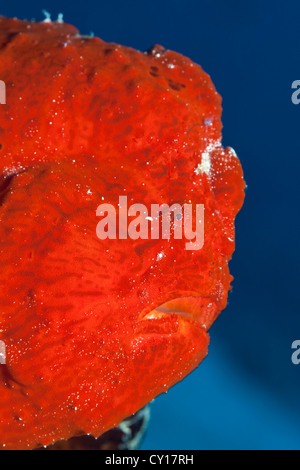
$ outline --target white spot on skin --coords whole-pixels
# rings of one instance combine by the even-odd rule
[[[220,142],[211,141],[207,146],[205,150],[202,152],[201,157],[201,163],[199,163],[195,170],[194,170],[197,175],[206,173],[205,174],[209,175],[210,174],[211,166],[211,154],[215,149],[221,145]]]
[[[209,175],[210,171],[211,163],[210,158],[210,154],[206,151],[202,153],[202,157],[201,162],[197,167],[195,170],[196,175],[197,174],[201,174],[205,173]]]
[[[238,158],[237,155],[235,151],[232,147],[228,147],[228,151],[230,152],[233,157]]]

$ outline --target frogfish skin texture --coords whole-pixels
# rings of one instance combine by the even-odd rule
[[[144,53],[93,37],[81,36],[73,26],[57,22],[35,23],[0,17],[0,79],[6,84],[6,104],[0,104],[0,340],[6,345],[6,364],[0,364],[0,449],[31,449],[82,434],[101,435],[179,381],[196,367],[207,354],[209,339],[207,331],[226,304],[232,278],[227,268],[234,249],[234,219],[243,202],[245,187],[240,163],[232,148],[223,148],[221,142],[221,100],[210,78],[201,67],[182,55],[157,46]],[[186,239],[99,239],[96,234],[98,204],[108,203],[118,208],[119,196],[125,196],[132,203],[205,204],[204,247],[193,251],[185,250]]]

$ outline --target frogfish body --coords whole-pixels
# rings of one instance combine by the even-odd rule
[[[221,142],[221,100],[210,78],[201,67],[182,55],[157,46],[144,53],[93,37],[81,36],[75,27],[58,22],[28,22],[0,17],[0,79],[6,84],[6,104],[0,104],[0,339],[6,348],[6,363],[0,365],[0,449],[32,449],[77,435],[90,434],[98,436],[135,412],[191,372],[206,357],[209,340],[207,331],[226,304],[232,278],[227,267],[234,250],[234,219],[243,202],[245,187],[240,163],[232,148],[223,148]],[[98,239],[96,228],[99,218],[96,213],[99,204],[106,203],[118,208],[119,196],[127,196],[128,203],[183,205],[188,203],[204,205],[204,243],[200,250],[187,250],[185,238],[150,238]]]

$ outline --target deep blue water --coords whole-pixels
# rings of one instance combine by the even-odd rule
[[[69,1],[29,0],[25,2],[12,1],[0,6],[0,14],[42,20],[42,8],[51,12],[54,20],[61,11],[66,22],[75,24],[85,35],[93,32],[103,39],[145,50],[156,43],[185,54],[198,63],[210,74],[223,99],[223,143],[235,149],[242,163],[248,187],[244,206],[236,221],[236,251],[230,266],[235,279],[228,306],[212,327],[210,351],[205,361],[187,378],[153,403],[151,424],[142,448],[149,449],[203,449],[300,448],[300,367],[291,363],[291,343],[300,337],[299,294],[299,205],[300,107],[291,103],[291,83],[300,78],[299,1],[259,0],[245,1],[231,0],[139,1],[100,2],[88,0],[75,4]]]

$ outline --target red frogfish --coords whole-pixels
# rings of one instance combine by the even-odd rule
[[[129,416],[191,372],[206,356],[209,342],[208,329],[226,305],[232,279],[227,266],[235,247],[234,220],[243,203],[245,185],[239,160],[232,148],[223,148],[221,141],[221,99],[208,75],[188,58],[157,45],[145,53],[94,37],[82,36],[75,27],[59,22],[30,22],[0,17],[0,80],[5,86],[6,100],[0,104],[0,340],[4,351],[0,367],[0,449],[33,449],[75,436],[89,434],[97,437]],[[186,249],[187,239],[174,236],[174,219],[168,237],[150,237],[152,216],[145,217],[149,226],[148,236],[120,237],[97,237],[97,225],[101,219],[97,209],[102,203],[120,212],[120,196],[128,202],[150,208],[152,204],[203,207],[204,242]]]

